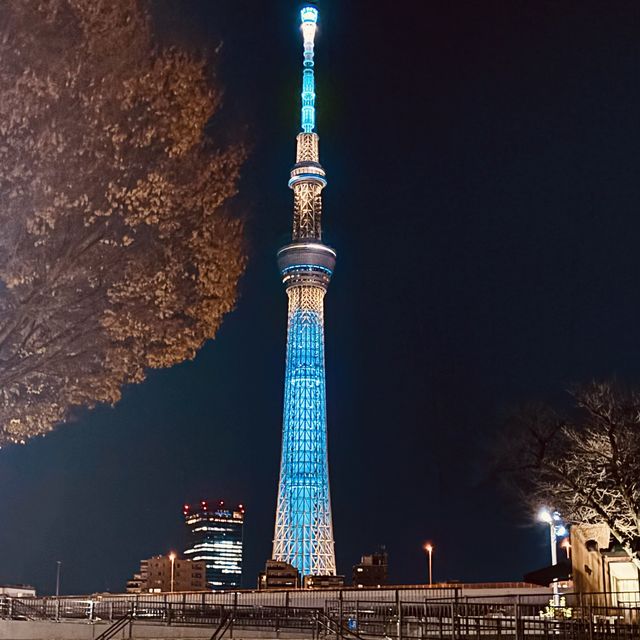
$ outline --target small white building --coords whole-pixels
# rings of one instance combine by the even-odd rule
[[[0,585],[0,597],[1,595],[17,598],[28,597],[36,597],[36,591],[34,587],[27,585]]]

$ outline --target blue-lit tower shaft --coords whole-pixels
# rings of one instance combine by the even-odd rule
[[[292,241],[278,252],[278,263],[289,300],[282,453],[273,552],[273,558],[293,565],[304,575],[332,575],[336,574],[328,469],[324,343],[323,301],[335,264],[335,252],[321,242],[322,189],[326,186],[325,173],[319,161],[319,139],[315,129],[314,43],[318,13],[312,6],[301,11],[304,54],[302,105],[302,132],[297,135],[297,154],[289,185],[294,192],[294,212]]]

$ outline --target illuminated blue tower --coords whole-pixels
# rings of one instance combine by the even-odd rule
[[[322,190],[326,186],[325,173],[319,162],[319,139],[315,129],[314,45],[318,13],[314,7],[305,7],[301,12],[304,49],[302,107],[302,130],[297,137],[297,156],[288,186],[294,191],[294,208],[292,242],[278,251],[278,264],[288,296],[288,330],[285,381],[282,452],[273,552],[273,558],[294,565],[302,575],[336,575],[328,470],[324,341],[323,300],[334,269],[336,253],[321,241]]]

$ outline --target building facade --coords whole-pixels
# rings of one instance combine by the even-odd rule
[[[362,588],[363,587],[380,587],[386,585],[388,580],[388,555],[385,549],[381,548],[378,552],[368,555],[361,556],[361,562],[353,567],[352,579],[354,587]]]
[[[625,606],[640,607],[640,572],[628,556],[613,539],[609,527],[605,524],[598,525],[573,525],[570,530],[573,589],[580,593],[597,593],[596,602],[602,605],[611,604],[615,606]]]
[[[36,597],[36,589],[29,585],[0,585],[0,595],[5,596],[18,598]]]
[[[242,574],[244,507],[240,505],[234,508],[228,508],[223,501],[210,505],[206,500],[197,505],[184,505],[183,513],[186,525],[189,531],[189,546],[184,552],[185,556],[195,561],[203,561],[206,566],[207,589],[219,590],[240,588]]]
[[[308,6],[301,10],[301,26],[304,44],[301,132],[297,136],[296,162],[290,174],[289,187],[294,191],[294,206],[292,240],[278,252],[278,264],[288,298],[288,322],[281,462],[272,559],[290,564],[304,576],[331,576],[336,574],[328,466],[324,342],[324,297],[334,270],[336,253],[322,241],[321,215],[322,211],[322,191],[326,184],[325,173],[319,160],[319,138],[315,130],[315,98],[314,49],[318,12],[314,7]]]
[[[287,563],[269,559],[266,563],[264,571],[259,574],[258,581],[258,590],[275,589],[295,589],[301,586],[300,574],[296,568]]]
[[[178,558],[174,553],[166,556],[157,556],[141,561],[139,570],[127,584],[127,593],[155,593],[205,591],[207,587],[205,563]]]

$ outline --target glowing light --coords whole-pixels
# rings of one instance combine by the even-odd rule
[[[315,101],[314,46],[318,17],[318,10],[307,5],[300,13],[304,48],[301,105],[302,132],[297,137],[297,163],[292,171],[289,186],[296,192],[292,240],[302,242],[284,247],[278,254],[278,262],[289,299],[282,451],[274,541],[272,558],[295,566],[302,575],[335,575],[336,571],[328,475],[323,300],[335,260],[335,253],[321,242],[321,192],[326,184],[323,171],[319,163],[318,138],[315,134]]]
[[[304,575],[335,575],[335,562],[329,490],[326,423],[323,312],[324,291],[318,287],[301,287],[289,289],[289,313],[283,430],[283,446],[273,559],[289,562]]]
[[[556,527],[556,534],[561,537],[567,536],[568,532],[564,525],[560,525]]]
[[[301,10],[301,19],[303,23],[317,23],[318,17],[318,12],[316,8],[308,6]]]
[[[552,524],[553,520],[553,519],[552,515],[548,509],[542,509],[538,514],[538,520],[545,523],[550,524]]]
[[[305,7],[301,12],[301,25],[304,42],[304,50],[302,100],[302,130],[306,133],[310,133],[314,131],[315,127],[315,99],[314,54],[314,45],[318,15],[318,11],[312,7]]]
[[[433,582],[432,558],[434,547],[432,543],[429,542],[424,545],[424,549],[428,555],[428,561],[429,581],[429,585],[432,586]]]

